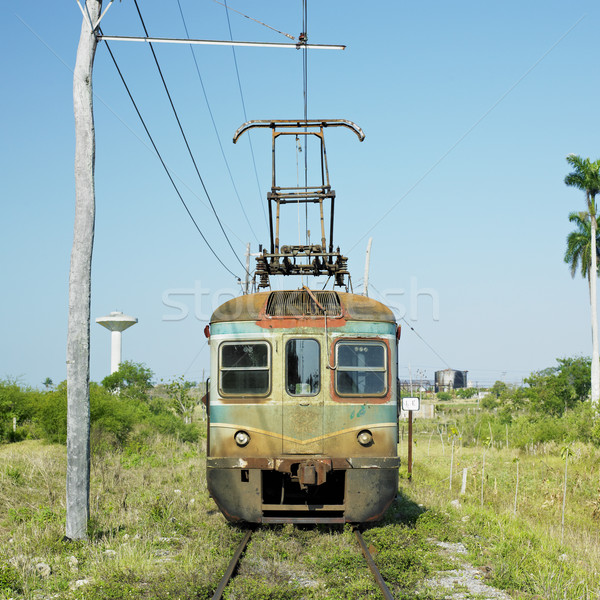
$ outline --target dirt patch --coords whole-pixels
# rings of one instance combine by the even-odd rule
[[[433,577],[425,581],[426,585],[442,593],[446,592],[445,600],[466,600],[470,599],[485,600],[512,600],[510,596],[505,592],[492,587],[486,584],[485,580],[489,577],[490,569],[485,567],[475,568],[466,561],[467,550],[462,543],[435,542],[442,550],[443,554],[454,561],[457,568],[451,570],[440,572]]]

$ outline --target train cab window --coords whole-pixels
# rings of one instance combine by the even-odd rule
[[[286,385],[287,393],[294,396],[317,395],[320,390],[320,347],[318,341],[311,339],[294,339],[288,341],[286,345]]]
[[[336,391],[341,396],[357,396],[361,395],[374,396],[379,396],[387,393],[387,349],[385,344],[379,342],[345,341],[336,344]]]
[[[265,342],[242,343],[238,342],[224,342],[220,348],[220,390],[225,395],[263,395],[269,392],[269,378],[270,352],[269,345]]]

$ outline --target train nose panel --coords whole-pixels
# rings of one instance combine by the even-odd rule
[[[323,454],[323,401],[317,398],[312,398],[308,400],[302,400],[293,404],[284,404],[283,409],[283,454]]]

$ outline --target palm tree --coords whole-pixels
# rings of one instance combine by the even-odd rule
[[[569,214],[569,221],[576,224],[577,229],[571,232],[567,237],[567,248],[565,252],[564,260],[570,267],[572,277],[574,278],[579,268],[582,277],[587,279],[590,285],[591,247],[591,223],[586,212],[574,212]],[[596,251],[598,266],[600,269],[600,231],[596,231]]]
[[[589,278],[592,336],[591,392],[592,405],[597,406],[600,399],[600,363],[598,339],[597,304],[597,274],[598,268],[597,245],[597,225],[595,196],[600,192],[600,160],[592,161],[588,158],[584,159],[571,153],[565,159],[574,170],[566,176],[564,181],[566,185],[575,187],[585,192],[587,209],[584,219],[580,214],[575,220],[579,219],[585,234],[585,222],[589,221],[589,235],[590,245],[588,254],[589,260],[589,266],[586,270]],[[578,268],[571,263],[572,274]],[[582,262],[582,274],[584,271],[583,260]],[[582,253],[580,259],[586,258]],[[571,214],[570,218],[575,215]]]

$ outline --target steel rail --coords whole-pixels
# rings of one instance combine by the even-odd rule
[[[372,557],[357,526],[354,531],[364,557],[385,599],[386,600],[394,600],[394,599]]]
[[[240,559],[252,534],[252,530],[249,529],[235,551],[234,555],[229,564],[227,569],[220,582],[211,600],[220,600],[225,589],[225,588],[234,574],[237,568]]]

